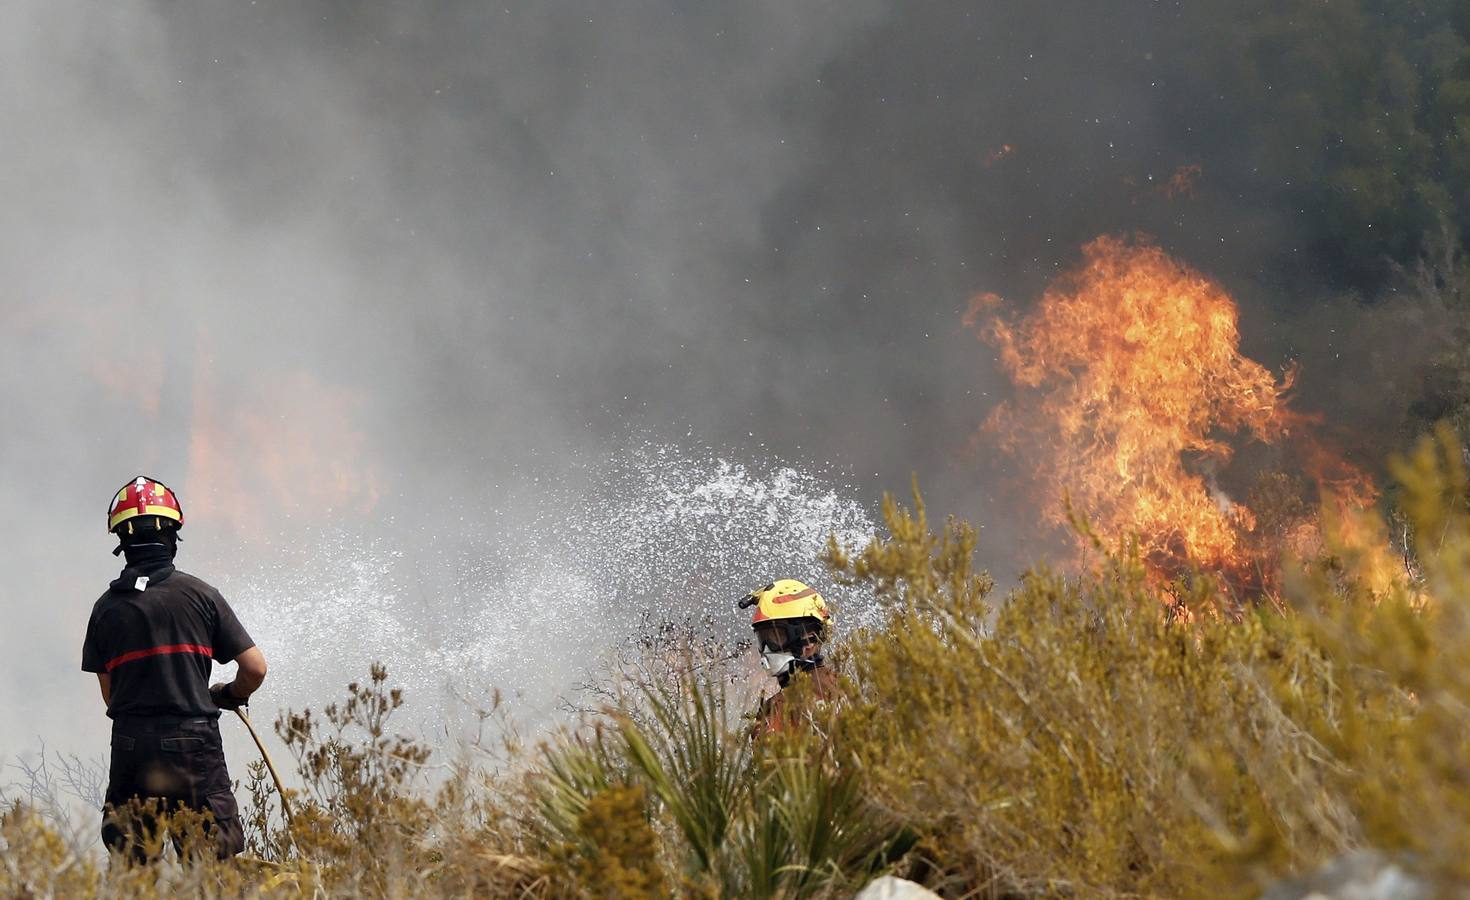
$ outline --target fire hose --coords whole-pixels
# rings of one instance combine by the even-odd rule
[[[294,844],[294,820],[290,802],[284,788],[280,777],[272,759],[243,708],[236,708],[235,711],[247,729],[259,751],[280,797],[285,819]]]

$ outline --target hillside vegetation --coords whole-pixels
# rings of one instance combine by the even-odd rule
[[[886,611],[883,626],[848,638],[838,656],[843,692],[835,702],[800,704],[807,728],[757,742],[713,672],[637,687],[621,702],[545,743],[443,755],[393,734],[392,715],[405,701],[380,667],[323,713],[287,713],[276,724],[296,763],[295,827],[287,830],[258,763],[248,777],[249,859],[128,867],[71,844],[36,810],[13,804],[0,825],[0,894],[10,896],[256,895],[622,897],[664,896],[845,897],[879,872],[903,873],[947,896],[1251,896],[1276,878],[1307,871],[1354,848],[1375,847],[1446,890],[1470,885],[1470,771],[1464,764],[1470,705],[1470,488],[1458,444],[1447,430],[1395,465],[1404,508],[1414,523],[1422,583],[1377,596],[1360,586],[1351,552],[1291,565],[1283,602],[1237,616],[1214,612],[1209,580],[1156,587],[1128,547],[1099,549],[1097,566],[1077,577],[1036,569],[1005,602],[994,602],[990,577],[974,568],[975,531],[959,521],[932,528],[917,497],[912,509],[886,502],[887,535],[858,551],[829,548],[834,576],[870,587]],[[181,820],[175,828],[196,838],[207,823]]]

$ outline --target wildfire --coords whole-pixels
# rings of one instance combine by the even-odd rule
[[[249,394],[232,396],[215,379],[202,351],[195,375],[188,481],[195,512],[226,521],[239,535],[268,536],[273,515],[332,512],[365,513],[378,501],[377,478],[365,437],[355,426],[355,412],[361,398],[349,391],[323,382],[305,370],[259,373],[251,383]],[[221,410],[221,397],[230,399]]]
[[[1012,144],[1004,143],[987,154],[983,164],[985,168],[989,168],[1011,157],[1015,152],[1015,148]]]
[[[1000,298],[989,294],[974,299],[965,321],[998,349],[1000,364],[1018,388],[1017,397],[993,410],[981,432],[1027,466],[1045,515],[1055,524],[1064,524],[1068,500],[1106,541],[1135,536],[1150,570],[1166,578],[1193,567],[1258,584],[1275,568],[1283,544],[1322,544],[1316,518],[1305,512],[1269,550],[1257,531],[1257,513],[1227,493],[1218,479],[1235,455],[1231,440],[1309,447],[1301,468],[1326,503],[1330,497],[1345,512],[1371,507],[1378,493],[1368,476],[1314,443],[1303,433],[1310,420],[1287,409],[1293,371],[1278,377],[1240,352],[1237,306],[1221,286],[1144,241],[1103,236],[1084,246],[1081,267],[1053,282],[1027,317],[1007,316]]]
[[[378,502],[379,458],[359,421],[367,399],[360,391],[327,380],[309,370],[284,364],[241,367],[233,347],[204,329],[158,316],[162,323],[137,324],[151,319],[147,296],[119,294],[100,298],[60,296],[20,305],[9,324],[17,336],[56,347],[59,367],[91,376],[90,393],[80,393],[85,408],[107,407],[117,420],[144,424],[127,432],[126,453],[117,460],[118,472],[155,474],[180,490],[191,522],[213,521],[243,538],[269,539],[281,515],[310,519],[369,512]]]

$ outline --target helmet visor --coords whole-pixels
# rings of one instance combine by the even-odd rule
[[[776,620],[763,622],[755,626],[755,633],[759,649],[764,653],[790,653],[801,657],[809,645],[822,643],[822,628],[820,623],[812,619],[799,620]]]

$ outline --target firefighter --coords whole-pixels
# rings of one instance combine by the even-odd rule
[[[124,554],[126,566],[93,607],[83,645],[82,669],[96,674],[112,725],[110,770],[101,835],[108,849],[141,862],[148,860],[142,836],[157,825],[146,815],[119,814],[133,799],[156,800],[166,811],[184,807],[213,814],[215,850],[222,860],[243,850],[244,836],[217,725],[221,710],[240,709],[266,678],[266,660],[219,591],[200,579],[175,569],[173,564],[184,516],[176,494],[157,480],[140,475],[117,492],[108,513],[108,529],[119,541],[113,555]],[[237,675],[231,683],[209,684],[212,661],[238,663]]]
[[[825,666],[822,650],[829,635],[832,619],[827,603],[815,589],[793,579],[780,579],[754,591],[740,602],[740,609],[755,607],[752,625],[762,665],[778,682],[782,690],[763,700],[756,729],[757,736],[783,730],[791,726],[799,717],[798,711],[788,708],[786,690],[795,683],[808,683],[815,699],[826,700],[834,694],[835,678]]]

